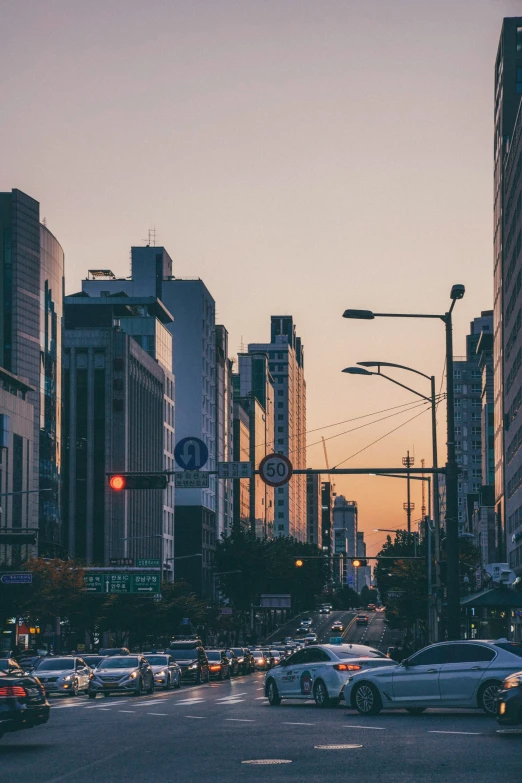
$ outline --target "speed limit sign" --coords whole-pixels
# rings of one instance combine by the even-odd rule
[[[292,464],[286,456],[274,453],[263,458],[259,465],[259,475],[264,482],[270,486],[275,487],[279,487],[288,483],[292,477],[293,469]]]

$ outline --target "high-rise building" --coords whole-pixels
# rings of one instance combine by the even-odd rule
[[[494,391],[495,505],[499,524],[503,531],[508,526],[507,522],[522,506],[522,494],[518,488],[522,483],[516,476],[522,476],[521,455],[507,463],[506,453],[510,446],[513,432],[518,432],[522,422],[522,384],[520,378],[522,335],[521,329],[520,292],[522,286],[521,223],[521,148],[522,119],[520,112],[522,93],[522,17],[504,18],[495,65],[494,124]],[[522,574],[522,550],[510,546],[508,533],[508,550],[511,565]]]
[[[333,509],[334,545],[334,555],[337,555],[335,561],[342,559],[338,556],[344,554],[346,562],[343,582],[355,590],[356,586],[355,570],[350,559],[346,560],[357,556],[358,509],[357,502],[348,500],[344,496],[340,495],[335,498]],[[335,568],[339,568],[336,562]]]
[[[371,587],[371,567],[368,565],[362,565],[354,569],[355,573],[355,590],[360,593],[364,586]],[[356,556],[363,559],[366,558],[366,544],[364,538],[364,532],[358,530],[357,535],[357,547]]]
[[[322,537],[322,487],[321,476],[317,474],[306,475],[307,505],[307,542],[316,546],[322,549],[323,538]]]
[[[477,354],[477,346],[482,333],[491,334],[493,327],[491,311],[483,311],[481,316],[474,319],[470,326],[470,332],[466,338],[466,355],[454,357],[455,426],[456,455],[460,470],[458,485],[458,517],[459,533],[470,533],[472,528],[472,515],[475,502],[479,502],[479,493],[482,482],[482,375]]]
[[[328,557],[329,567],[329,575],[330,581],[333,577],[333,561],[332,557],[334,553],[333,522],[333,508],[334,496],[333,487],[330,481],[325,481],[321,483],[321,510],[322,546],[323,553]]]
[[[225,414],[233,412],[231,402],[225,399],[228,389],[226,362],[222,365],[221,381],[217,383],[215,301],[201,279],[178,279],[172,275],[172,260],[164,247],[147,246],[131,248],[131,278],[120,280],[83,280],[83,290],[97,297],[104,291],[114,292],[123,291],[130,296],[152,296],[161,300],[174,319],[167,327],[173,336],[173,371],[176,381],[176,441],[189,437],[198,438],[206,444],[209,456],[204,470],[216,470],[219,457],[217,446],[218,440],[224,445],[231,442],[230,425]],[[223,490],[222,502],[218,503],[217,477],[212,474],[209,489],[178,489],[175,501],[176,522],[175,531],[176,566],[176,577],[186,579],[198,593],[213,595],[215,591],[212,565],[216,541],[231,523],[230,515],[233,503],[231,486]],[[217,342],[223,347],[224,331]],[[218,431],[218,427],[226,427],[227,434]],[[223,413],[222,418],[218,418],[218,409]]]
[[[263,351],[268,354],[270,371],[274,379],[275,397],[274,422],[275,431],[273,451],[283,454],[290,459],[295,469],[306,469],[306,384],[304,376],[304,349],[300,338],[296,334],[296,329],[291,316],[271,316],[271,343],[249,345],[249,352]],[[290,535],[302,541],[307,540],[306,519],[306,476],[301,474],[293,477],[286,486],[278,489],[276,496],[275,535]]]
[[[243,407],[240,400],[234,400],[233,409],[233,436],[234,440],[233,451],[233,461],[244,462],[250,460],[250,418],[248,410]],[[251,530],[250,515],[250,496],[252,479],[235,479],[233,489],[233,530]]]
[[[156,297],[130,297],[121,292],[95,297],[82,293],[65,298],[64,361],[63,395],[64,479],[64,515],[65,541],[69,555],[85,560],[88,564],[109,565],[111,558],[152,558],[161,560],[165,578],[173,578],[174,536],[174,496],[172,476],[166,490],[144,490],[115,493],[108,485],[107,472],[154,472],[173,469],[174,429],[174,378],[172,372],[172,338],[167,328],[173,317]]]
[[[23,504],[32,527],[39,527],[38,549],[41,554],[58,554],[61,550],[61,474],[62,468],[61,445],[61,351],[64,274],[64,256],[61,246],[47,227],[40,222],[39,203],[19,190],[0,194],[0,300],[2,304],[0,323],[0,366],[28,383],[27,400],[34,408],[34,437],[32,451],[34,489],[40,489],[39,493],[24,496]]]
[[[216,384],[216,400],[215,404],[216,420],[215,424],[216,432],[216,462],[222,462],[233,461],[233,423],[234,407],[232,380],[232,364],[228,356],[228,333],[225,327],[221,325],[216,325],[215,330]],[[229,536],[232,530],[233,514],[233,499],[234,481],[229,479],[222,479],[217,482],[216,490],[217,494],[216,505],[218,539],[223,535]]]

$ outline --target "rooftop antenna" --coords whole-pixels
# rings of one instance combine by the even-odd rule
[[[156,232],[155,225],[153,228],[149,228],[148,231],[148,239],[143,241],[146,241],[148,247],[155,247],[156,245]]]
[[[246,353],[247,349],[247,347],[244,342],[243,335],[241,337],[240,348],[239,352],[242,353]]]

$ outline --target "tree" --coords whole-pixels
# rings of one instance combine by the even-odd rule
[[[366,585],[364,585],[361,590],[360,597],[362,605],[366,607],[371,603],[375,604],[377,600],[377,591],[370,588]]]

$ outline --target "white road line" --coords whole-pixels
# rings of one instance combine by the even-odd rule
[[[97,709],[105,711],[111,711],[111,708],[105,707],[101,707],[97,708]]]
[[[119,710],[119,712],[124,713],[131,714],[135,714],[135,711],[125,710]]]
[[[205,701],[204,699],[193,699],[189,700],[182,700],[175,702],[174,701],[175,706],[189,706],[193,704],[199,704]]]
[[[263,688],[257,688],[257,691],[261,691],[265,689]]]
[[[266,701],[264,700],[268,697],[263,696],[261,697],[256,697],[255,700],[259,700]]]
[[[149,712],[145,714],[149,715],[165,716],[169,715],[166,713]]]
[[[223,706],[237,704],[245,701],[245,699],[232,699],[232,698],[228,700],[218,701],[214,702],[219,706]]]
[[[207,718],[203,716],[199,716],[188,715],[184,716],[183,717],[190,719],[205,719]]]
[[[347,728],[357,728],[361,729],[378,730],[386,730],[386,728],[384,727],[367,726],[361,725],[356,725],[348,724],[350,725],[345,725],[342,727]]]
[[[316,725],[315,723],[295,722],[283,722],[282,725],[288,725],[307,726],[312,726]]]
[[[255,722],[255,720],[253,719],[225,719],[226,721],[241,722]]]
[[[446,734],[465,735],[482,735],[482,732],[472,732],[454,731],[432,730],[428,730],[427,734],[428,733]]]

